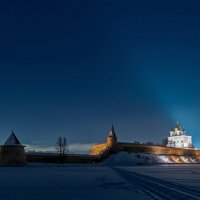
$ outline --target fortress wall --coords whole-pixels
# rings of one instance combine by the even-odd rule
[[[200,151],[198,150],[188,149],[174,148],[158,146],[149,146],[140,144],[126,143],[118,142],[116,146],[117,147],[113,149],[115,152],[124,151],[138,153],[142,153],[158,155],[168,155],[191,156],[200,156]],[[102,154],[102,152],[106,151],[107,147],[105,142],[104,144],[100,144],[94,145],[91,149],[91,155],[98,155]],[[110,149],[111,151],[113,150],[111,149]]]
[[[107,144],[105,143],[101,143],[103,144],[97,144],[92,146],[90,152],[91,155],[96,155],[100,154],[106,150],[107,148]]]
[[[114,149],[106,148],[106,144],[102,144],[94,145],[92,148],[91,153],[93,153],[93,155],[85,155],[69,154],[65,155],[49,154],[27,154],[26,157],[27,162],[33,162],[54,163],[87,163],[91,164],[100,162],[111,155],[112,153],[124,151],[129,152],[138,153],[142,153],[156,155],[162,155],[183,156],[192,156],[200,157],[200,151],[187,149],[174,148],[170,148],[158,146],[152,146],[140,145],[129,143],[118,143],[115,149],[115,146]]]
[[[119,142],[111,148],[107,148],[107,143],[94,145],[91,149],[91,155],[85,155],[69,154],[65,155],[49,154],[25,154],[23,146],[1,146],[0,151],[0,164],[9,165],[17,165],[15,164],[21,165],[25,164],[27,160],[27,162],[33,162],[54,163],[89,163],[91,164],[100,162],[106,158],[113,153],[123,151],[137,153],[142,153],[156,155],[161,155],[184,156],[195,156],[200,158],[200,151],[196,150],[176,148],[172,148],[157,146],[149,146],[137,144]]]
[[[161,154],[168,155],[174,155],[193,156],[200,156],[200,151],[198,150],[189,149],[173,148],[157,146],[151,146],[135,144],[127,143],[118,143],[117,145],[118,151],[124,151],[138,153],[144,153],[148,154],[163,155]]]
[[[97,163],[101,161],[105,158],[104,156],[82,155],[49,155],[31,154],[27,154],[26,157],[27,162],[35,162],[52,163],[91,163]]]

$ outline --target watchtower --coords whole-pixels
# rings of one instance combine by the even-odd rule
[[[26,162],[26,157],[24,147],[26,147],[21,144],[16,136],[13,131],[12,131],[11,135],[8,138],[4,144],[4,145],[1,146],[0,157],[0,164],[11,165],[24,165]]]
[[[116,147],[117,143],[117,138],[114,130],[114,126],[112,124],[112,127],[107,138],[107,143],[106,144],[107,148],[114,149]]]

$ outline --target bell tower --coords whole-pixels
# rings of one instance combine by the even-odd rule
[[[117,138],[114,130],[114,126],[112,124],[112,127],[107,138],[107,143],[106,144],[107,148],[114,148],[117,144]]]

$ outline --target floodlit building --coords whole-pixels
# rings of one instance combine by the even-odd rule
[[[180,126],[178,122],[177,121],[176,127],[171,129],[170,132],[170,137],[169,135],[168,139],[167,147],[186,148],[193,148],[192,143],[192,136],[187,135],[187,133],[185,129]]]
[[[112,127],[107,138],[107,143],[106,143],[108,148],[114,148],[117,144],[117,138],[115,132],[113,124]]]

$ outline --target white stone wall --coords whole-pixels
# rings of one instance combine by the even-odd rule
[[[192,138],[191,136],[183,135],[179,135],[175,136],[172,136],[168,137],[168,142],[167,146],[170,147],[185,148],[190,148],[192,144]]]

